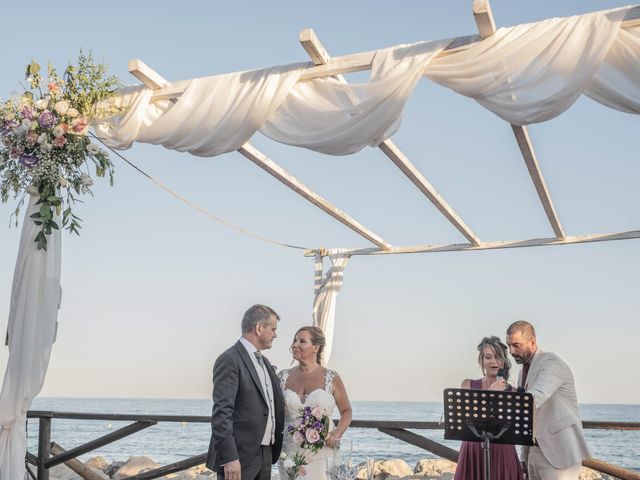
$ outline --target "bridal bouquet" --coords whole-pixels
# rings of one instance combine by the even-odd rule
[[[13,215],[17,216],[27,193],[38,197],[39,210],[30,217],[41,228],[35,240],[39,249],[46,249],[48,235],[55,229],[65,228],[71,232],[78,233],[80,219],[72,211],[72,206],[78,200],[76,195],[91,193],[92,173],[97,177],[108,175],[113,185],[113,166],[106,151],[101,149],[87,137],[89,124],[94,119],[107,117],[122,110],[115,104],[114,91],[120,85],[115,76],[106,76],[106,67],[93,61],[91,54],[85,55],[81,50],[77,66],[69,64],[61,78],[49,63],[46,79],[42,77],[40,64],[32,61],[26,68],[26,79],[28,86],[23,94],[0,103],[0,197],[4,204],[11,195],[19,200]],[[59,225],[57,219],[61,214],[63,222]]]
[[[310,450],[314,454],[324,446],[329,431],[329,427],[331,420],[324,410],[319,407],[312,408],[307,406],[300,409],[300,415],[295,419],[295,423],[287,427],[288,433],[293,436],[293,441],[298,447]]]

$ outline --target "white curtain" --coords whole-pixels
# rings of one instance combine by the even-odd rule
[[[471,98],[510,123],[521,125],[549,120],[565,111],[583,93],[612,108],[632,113],[640,113],[640,36],[639,29],[624,31],[620,25],[629,7],[566,18],[558,18],[499,30],[492,36],[466,49],[444,56],[436,57],[448,42],[423,42],[378,51],[374,58],[370,82],[348,86],[332,77],[298,81],[305,65],[293,65],[184,81],[176,86],[187,87],[175,104],[167,100],[152,102],[152,90],[139,87],[122,91],[129,111],[95,127],[98,134],[113,148],[129,148],[134,141],[152,143],[201,156],[212,156],[239,149],[257,130],[277,141],[335,155],[354,153],[368,145],[375,146],[393,134],[399,126],[406,101],[423,73],[432,80]]]
[[[640,53],[640,42],[620,32],[620,26],[628,7],[621,9],[566,18],[555,18],[535,23],[500,29],[492,36],[464,51],[436,59],[426,68],[425,75],[437,83],[474,99],[486,108],[510,123],[520,125],[546,121],[559,115],[571,106],[586,89],[589,93],[589,84],[596,73],[603,67],[613,64],[627,72],[637,72],[637,62],[633,64],[633,58],[625,58],[618,52],[625,43],[628,50],[635,50],[635,60]],[[615,97],[609,98],[605,91],[617,92],[621,82],[609,74],[598,75],[599,83],[605,83],[606,87],[600,87],[599,101],[615,108],[617,102]],[[633,87],[637,96],[640,87],[640,77],[636,77]],[[612,57],[608,55],[613,46]]]
[[[340,249],[329,250],[327,257],[330,261],[330,266],[326,273],[323,273],[323,257],[318,253],[315,258],[316,277],[315,282],[315,295],[313,307],[313,325],[322,329],[325,335],[326,344],[323,355],[322,362],[323,366],[327,365],[329,361],[332,349],[335,319],[336,298],[342,287],[343,281],[343,273],[350,256],[342,253]]]
[[[25,474],[26,436],[25,428],[26,414],[34,398],[41,390],[45,377],[55,336],[57,315],[61,297],[61,239],[59,230],[54,230],[48,237],[47,250],[38,250],[34,240],[40,228],[28,217],[40,209],[35,203],[38,197],[31,197],[23,221],[19,248],[13,281],[8,324],[9,346],[9,358],[0,395],[0,480],[23,480]]]

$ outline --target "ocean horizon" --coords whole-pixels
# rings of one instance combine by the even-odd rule
[[[79,457],[83,462],[94,456],[104,456],[109,462],[124,461],[133,456],[146,456],[161,464],[169,464],[207,451],[210,435],[210,424],[168,422],[158,424],[100,448]],[[212,399],[104,398],[86,398],[36,397],[30,410],[69,412],[154,415],[211,415]],[[412,469],[420,458],[439,458],[431,453],[386,435],[374,429],[350,428],[343,437],[342,456],[351,456],[354,462],[362,462],[368,457],[380,460],[395,458],[404,459]],[[640,431],[626,431],[585,429],[585,434],[593,457],[621,467],[640,472]],[[443,402],[352,401],[354,420],[393,420],[438,422],[442,420]],[[110,433],[131,423],[118,421],[53,419],[51,439],[67,450]],[[640,422],[640,405],[628,404],[580,404],[581,418],[586,421],[607,421]],[[444,430],[411,430],[456,450],[460,448],[460,441],[443,440]],[[28,451],[37,454],[38,419],[28,419]]]

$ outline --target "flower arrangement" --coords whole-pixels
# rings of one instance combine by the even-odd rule
[[[305,455],[299,452],[295,452],[289,458],[286,453],[282,452],[280,456],[284,468],[287,475],[288,480],[296,480],[298,476],[307,474],[304,468],[307,463]]]
[[[81,50],[77,65],[69,64],[61,78],[49,63],[46,80],[42,77],[40,64],[32,61],[26,68],[26,80],[29,85],[23,94],[0,103],[0,197],[4,203],[8,201],[10,194],[19,200],[13,215],[17,216],[27,194],[38,196],[39,210],[30,216],[41,229],[34,240],[39,249],[46,249],[48,236],[55,229],[64,228],[79,235],[81,219],[72,212],[72,207],[78,200],[77,195],[92,193],[90,188],[93,184],[92,169],[97,177],[108,175],[112,186],[114,169],[107,152],[88,139],[88,128],[92,120],[108,117],[122,110],[115,102],[115,90],[121,85],[115,76],[106,76],[106,65],[94,63],[91,54],[85,55]]]
[[[319,407],[314,407],[306,406],[300,409],[300,415],[295,419],[295,423],[287,427],[287,431],[292,437],[294,443],[299,447],[310,451],[315,454],[325,444],[331,420],[325,411]]]

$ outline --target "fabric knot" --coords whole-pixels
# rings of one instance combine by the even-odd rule
[[[262,365],[263,363],[263,356],[261,352],[257,350],[254,353],[254,355],[258,361],[258,363]]]

